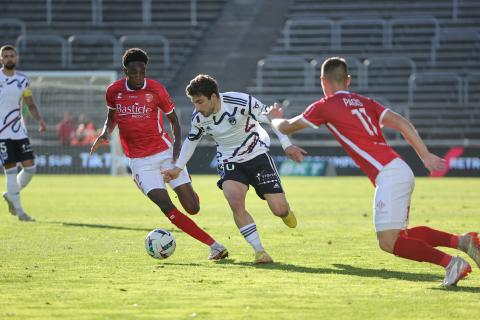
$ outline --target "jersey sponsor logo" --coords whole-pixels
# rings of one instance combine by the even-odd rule
[[[256,174],[257,184],[260,185],[272,183],[276,183],[275,184],[274,187],[275,188],[280,188],[280,186],[278,182],[278,177],[276,173],[268,173],[267,171],[263,170]],[[276,185],[278,185],[278,187],[275,186]]]
[[[153,110],[145,105],[141,105],[137,103],[132,104],[134,105],[129,105],[125,106],[117,103],[116,105],[116,109],[119,114],[119,116],[131,115],[136,116],[143,116],[147,114]]]
[[[359,99],[355,98],[343,98],[344,105],[348,107],[363,107],[363,104]]]

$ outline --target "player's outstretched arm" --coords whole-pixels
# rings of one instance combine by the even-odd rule
[[[98,148],[102,145],[104,144],[108,144],[109,138],[109,136],[115,127],[115,123],[114,119],[116,110],[114,109],[109,109],[108,111],[107,118],[101,133],[97,138],[93,144],[91,148],[90,153],[91,154],[95,153]]]
[[[417,131],[411,122],[395,112],[388,110],[385,114],[382,120],[382,124],[387,127],[394,129],[400,132],[407,141],[414,149],[420,158],[423,162],[425,167],[430,171],[444,170],[446,166],[446,161],[439,157],[434,154],[430,153],[427,147],[419,135]]]
[[[302,120],[302,114],[290,119],[286,119],[282,117],[284,116],[283,109],[279,105],[275,103],[274,106],[270,106],[267,110],[267,115],[271,122],[272,126],[280,132],[284,134],[291,134],[306,128],[310,126],[306,122]]]

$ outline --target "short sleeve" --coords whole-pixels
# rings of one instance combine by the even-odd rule
[[[376,116],[381,127],[382,125],[383,127],[382,120],[383,118],[389,109],[384,106],[376,101],[372,99],[370,99],[371,104],[370,105],[372,106],[372,110]]]
[[[316,102],[307,107],[305,111],[302,114],[303,119],[312,127],[314,128],[318,128],[321,124],[325,123],[326,121],[323,115],[324,109],[324,104],[323,100]]]
[[[268,122],[268,118],[266,116],[266,112],[267,106],[253,96],[249,96],[249,110],[250,114],[258,121],[261,122]]]
[[[115,109],[114,96],[114,91],[112,87],[113,86],[109,86],[106,91],[105,97],[106,101],[106,105],[108,109]]]
[[[158,88],[159,106],[162,111],[166,114],[167,114],[171,113],[174,109],[175,107],[174,103],[165,87],[159,84]]]

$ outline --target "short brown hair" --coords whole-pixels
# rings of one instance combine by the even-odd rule
[[[199,74],[193,79],[189,83],[186,88],[186,94],[190,97],[199,95],[203,95],[210,99],[212,94],[216,94],[219,98],[219,90],[217,82],[214,78],[208,75],[203,74]]]
[[[0,49],[0,55],[2,55],[4,51],[15,51],[13,52],[17,53],[15,46],[8,44],[3,46]]]
[[[338,82],[345,82],[348,77],[348,67],[345,59],[338,57],[330,57],[323,62],[321,68],[321,75],[333,81]]]

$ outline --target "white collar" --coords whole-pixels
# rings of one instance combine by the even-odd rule
[[[125,79],[125,86],[126,90],[131,92],[134,91],[142,89],[145,89],[147,84],[146,79],[144,79],[144,86],[143,84],[142,88],[134,90],[129,88],[128,86],[127,79],[126,77]]]

